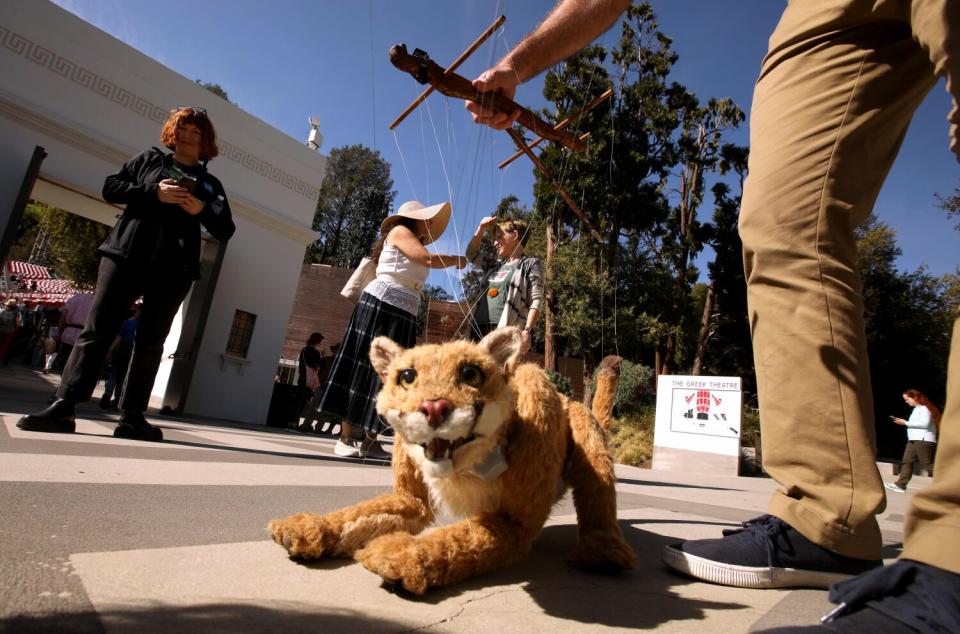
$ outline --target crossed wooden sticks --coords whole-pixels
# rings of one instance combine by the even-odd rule
[[[434,90],[448,96],[481,103],[486,107],[498,112],[512,113],[520,110],[517,122],[537,135],[537,139],[528,145],[516,130],[511,128],[506,130],[520,150],[499,165],[501,169],[521,155],[526,154],[598,242],[603,242],[602,236],[551,174],[531,149],[546,140],[552,141],[575,151],[584,151],[589,133],[578,136],[566,130],[568,126],[612,95],[612,88],[594,99],[578,113],[570,116],[554,126],[541,119],[528,109],[497,92],[481,92],[476,90],[470,81],[454,72],[506,19],[502,15],[446,69],[433,62],[426,52],[416,48],[411,55],[404,44],[398,44],[392,47],[389,52],[391,63],[399,69],[410,74],[419,82],[431,85],[388,126],[393,129],[402,121]]]

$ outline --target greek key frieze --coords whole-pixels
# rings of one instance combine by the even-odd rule
[[[0,24],[0,47],[21,56],[78,86],[129,110],[139,116],[159,124],[164,122],[169,114],[167,110],[62,56],[61,56]],[[220,139],[218,145],[222,156],[290,190],[314,200],[319,196],[319,189],[263,160],[255,155]]]

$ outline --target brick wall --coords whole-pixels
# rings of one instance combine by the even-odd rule
[[[302,268],[282,353],[284,359],[295,360],[310,334],[317,330],[324,335],[323,345],[330,346],[339,343],[342,339],[354,307],[353,303],[340,295],[340,291],[353,271],[330,266],[305,263]]]

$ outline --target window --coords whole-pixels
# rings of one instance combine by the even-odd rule
[[[240,310],[236,310],[227,343],[226,349],[225,353],[235,355],[246,358],[249,349],[256,320],[255,314]]]

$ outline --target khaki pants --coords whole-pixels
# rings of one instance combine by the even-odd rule
[[[956,0],[918,2],[870,0],[795,0],[790,2],[774,34],[756,87],[751,117],[751,152],[739,226],[743,243],[764,445],[764,467],[781,486],[768,509],[816,543],[844,555],[865,559],[880,558],[881,536],[875,516],[885,505],[884,489],[875,462],[874,420],[859,277],[857,272],[854,228],[868,216],[917,106],[935,84],[938,73],[946,74],[955,105],[960,99],[960,17]],[[944,549],[941,544],[960,543],[960,339],[954,330],[948,390],[935,483],[916,498],[908,522],[904,556],[960,572],[960,548]],[[951,120],[960,121],[955,107]]]
[[[914,469],[914,462],[919,462],[922,469],[925,469],[930,475],[934,475],[934,464],[936,449],[936,443],[927,441],[908,441],[901,462],[899,476],[896,483],[904,489],[913,477]]]

